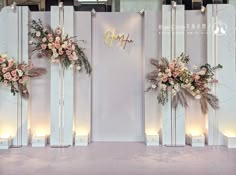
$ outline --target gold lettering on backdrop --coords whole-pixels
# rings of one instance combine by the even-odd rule
[[[128,43],[130,43],[135,42],[133,40],[129,39],[129,33],[127,36],[123,35],[117,35],[114,30],[112,33],[111,31],[107,31],[106,33],[105,31],[105,37],[104,35],[105,40],[105,44],[109,45],[110,49],[111,48],[114,40],[116,40],[120,42],[120,48],[121,46],[124,50],[127,44]]]

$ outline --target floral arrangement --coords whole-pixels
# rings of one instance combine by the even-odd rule
[[[77,37],[69,37],[68,35],[64,36],[62,30],[63,29],[58,28],[54,31],[48,27],[48,28],[43,27],[42,22],[40,19],[37,21],[33,20],[30,24],[31,30],[29,33],[32,39],[29,44],[35,48],[33,52],[35,51],[39,51],[41,56],[46,57],[53,63],[60,63],[66,68],[75,66],[77,70],[81,71],[83,67],[85,68],[86,72],[86,73],[90,74],[91,72],[91,67],[89,62],[85,54],[83,48],[79,47],[78,42],[74,39]]]
[[[218,68],[222,68],[221,64],[215,67],[212,67],[208,64],[201,66],[199,71],[193,72],[188,69],[186,65],[189,61],[189,57],[182,53],[178,58],[175,58],[169,62],[166,58],[162,58],[159,60],[151,59],[151,64],[155,66],[156,69],[147,75],[147,79],[151,82],[151,84],[146,91],[154,90],[158,92],[157,98],[159,103],[163,105],[167,104],[169,94],[171,94],[172,100],[172,105],[175,109],[179,103],[186,108],[188,106],[186,96],[188,96],[200,101],[201,107],[203,114],[206,114],[208,111],[208,103],[214,109],[219,109],[219,102],[218,98],[214,95],[209,92],[211,91],[210,84],[219,82],[214,78],[214,73]],[[194,66],[195,71],[197,68],[197,66]]]
[[[46,70],[42,68],[37,68],[32,65],[24,64],[26,63],[17,64],[12,58],[8,59],[6,54],[2,54],[0,57],[0,83],[4,85],[5,86],[10,86],[11,90],[11,92],[14,95],[19,92],[24,98],[28,98],[29,94],[27,87],[27,83],[30,77],[37,77],[42,75],[46,73]]]

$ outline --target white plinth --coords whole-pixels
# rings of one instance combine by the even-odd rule
[[[89,142],[89,136],[87,135],[76,135],[75,138],[75,146],[88,146]]]
[[[187,137],[189,137],[189,144],[193,147],[204,147],[205,145],[205,136],[203,135],[196,135],[198,136],[192,135],[191,134]]]
[[[146,146],[159,146],[159,135],[158,134],[156,135],[147,135],[146,133]]]
[[[9,136],[9,138],[0,138],[0,149],[9,149],[12,143],[11,144],[12,140]]]
[[[232,137],[226,136],[224,136],[225,147],[226,146],[228,148],[236,148],[236,136],[234,137],[230,136]]]
[[[32,136],[32,147],[45,147],[46,145],[46,136]]]

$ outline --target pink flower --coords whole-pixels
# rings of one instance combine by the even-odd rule
[[[72,56],[71,54],[69,57],[69,61],[70,59],[72,61],[74,58],[73,54]]]
[[[216,78],[215,80],[214,78],[213,83],[218,83],[219,82]]]
[[[53,42],[54,38],[53,40],[53,37],[49,37],[48,41],[49,39],[49,42]]]
[[[58,50],[61,46],[60,44],[56,44],[55,46]]]
[[[71,45],[69,45],[71,44],[67,45],[67,49],[71,50]]]
[[[47,47],[47,45],[46,44],[42,44],[41,47],[44,51]]]
[[[63,55],[64,53],[63,49],[62,51],[61,49],[59,52],[59,55]]]
[[[5,59],[1,57],[0,58],[0,63],[4,63],[5,61]]]
[[[28,91],[27,90],[23,90],[23,92],[25,95]]]
[[[163,79],[162,77],[162,82],[166,82],[167,80],[167,78],[165,76]]]
[[[66,53],[69,57],[71,55],[71,51],[70,50],[66,50]]]
[[[59,35],[63,32],[59,29],[57,29],[56,32],[57,35]]]
[[[6,73],[8,68],[3,68],[2,71],[4,73]]]
[[[3,82],[4,86],[8,86],[8,81],[6,80],[4,80],[4,84]]]
[[[197,74],[195,74],[194,78],[196,79],[194,80],[199,80],[200,78],[201,77]]]
[[[174,70],[174,64],[172,62],[169,66],[171,70]]]
[[[179,72],[174,72],[173,74],[173,78],[174,76],[176,78],[179,74]]]
[[[17,75],[16,70],[12,70],[14,71],[11,71],[12,76],[16,77],[15,76]]]
[[[52,37],[52,34],[48,34],[48,36],[47,34],[48,38]]]

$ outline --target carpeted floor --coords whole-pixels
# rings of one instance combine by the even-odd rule
[[[50,148],[51,147],[41,148],[23,147],[19,149],[0,150],[0,175],[236,175],[236,149],[228,149],[224,147],[217,147],[193,148],[189,146],[179,148],[159,147],[147,147],[141,143],[121,143],[97,142],[91,144],[87,147],[71,147],[66,149]]]

